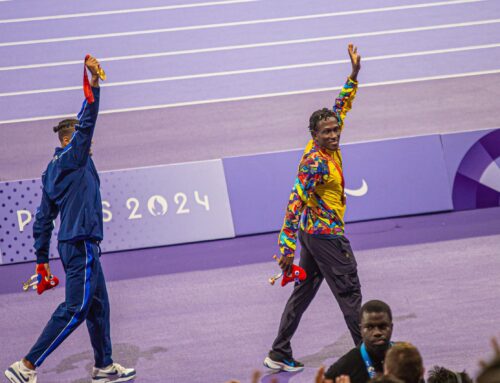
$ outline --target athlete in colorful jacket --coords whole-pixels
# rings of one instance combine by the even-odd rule
[[[324,279],[336,299],[354,343],[358,344],[361,339],[359,317],[362,298],[361,287],[357,273],[357,263],[349,241],[344,235],[345,187],[339,143],[346,113],[350,110],[357,90],[357,75],[360,69],[361,56],[357,54],[357,49],[350,43],[348,50],[352,65],[352,72],[335,102],[333,109],[324,108],[313,112],[309,120],[309,128],[312,138],[305,149],[287,207],[283,226],[279,236],[280,253],[279,264],[287,276],[293,267],[297,236],[302,245],[299,266],[305,270],[306,278],[295,285],[282,314],[277,335],[267,356],[264,360],[264,365],[271,369],[295,372],[303,369],[305,365],[293,358],[291,340],[300,322],[301,318],[316,294]]]
[[[298,173],[288,202],[284,222],[279,237],[279,243],[281,254],[287,257],[293,257],[295,252],[297,235],[299,229],[307,233],[323,237],[330,237],[344,234],[345,193],[342,166],[342,156],[338,145],[346,114],[352,107],[352,103],[356,94],[358,82],[349,77],[335,101],[333,109],[338,121],[339,130],[338,137],[332,138],[335,149],[320,148],[314,138],[310,140],[305,150],[298,168]],[[316,133],[310,128],[312,135]]]

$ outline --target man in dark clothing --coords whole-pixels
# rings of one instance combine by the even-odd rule
[[[384,370],[383,365],[384,358],[387,351],[391,345],[391,337],[393,328],[391,308],[385,303],[378,300],[373,300],[364,304],[361,309],[361,321],[360,326],[362,339],[362,343],[348,352],[333,364],[325,374],[326,383],[330,380],[335,381],[336,378],[342,375],[348,375],[352,383],[366,383],[378,373],[383,374]]]

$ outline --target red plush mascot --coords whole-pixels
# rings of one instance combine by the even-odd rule
[[[57,286],[59,282],[58,278],[53,275],[49,277],[47,272],[43,264],[38,264],[36,270],[37,274],[34,275],[27,280],[23,285],[23,291],[29,291],[30,287],[34,290],[36,289],[39,295],[45,291],[53,288]]]
[[[297,265],[293,264],[292,266],[292,270],[289,274],[285,274],[281,272],[269,278],[269,283],[274,286],[275,281],[282,277],[281,286],[284,286],[290,282],[300,283],[306,279],[307,275],[304,269]],[[277,255],[274,255],[273,258],[278,261]]]

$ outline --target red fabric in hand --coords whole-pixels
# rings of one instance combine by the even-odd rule
[[[49,278],[47,272],[43,264],[38,264],[36,269],[37,273],[37,292],[40,296],[44,291],[51,289],[55,287],[59,284],[59,282],[58,278],[53,275],[52,274]]]
[[[83,89],[85,97],[88,103],[91,104],[94,102],[94,98],[91,86],[88,77],[86,65],[85,66],[86,61],[90,56],[88,53],[85,57],[84,61],[83,76]]]
[[[290,282],[299,282],[299,283],[305,280],[307,276],[307,275],[304,269],[297,265],[293,264],[291,273],[289,274],[284,273],[282,278],[281,285],[282,286],[284,286]]]

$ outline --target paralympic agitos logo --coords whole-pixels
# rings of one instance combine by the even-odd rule
[[[362,184],[360,188],[356,189],[351,189],[345,188],[345,193],[352,196],[359,197],[364,196],[368,191],[368,186],[365,180],[363,178],[362,180]]]
[[[460,163],[454,178],[452,195],[454,209],[459,210],[500,206],[500,129],[487,134],[470,147]]]

